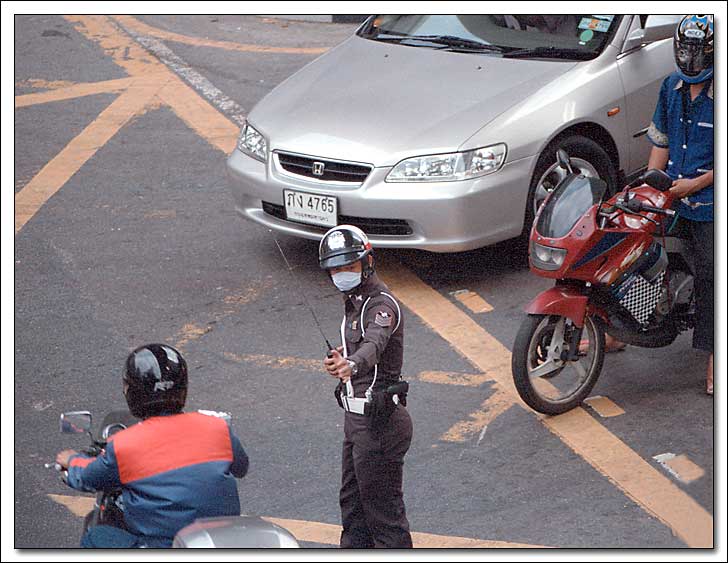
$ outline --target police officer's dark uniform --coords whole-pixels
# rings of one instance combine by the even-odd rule
[[[352,377],[348,385],[340,384],[336,392],[339,403],[345,411],[344,439],[342,457],[342,481],[340,496],[343,529],[340,542],[341,548],[402,548],[413,547],[405,510],[402,487],[404,457],[409,448],[412,436],[412,422],[405,407],[407,386],[400,377],[403,358],[403,321],[399,305],[368,263],[371,246],[365,234],[355,227],[343,225],[331,230],[322,239],[319,254],[321,268],[328,269],[362,261],[363,271],[360,283],[348,290],[334,279],[344,294],[345,314],[341,327],[343,354],[352,369]]]

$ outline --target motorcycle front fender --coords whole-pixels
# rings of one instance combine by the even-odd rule
[[[585,318],[589,305],[589,300],[588,296],[584,294],[582,289],[578,287],[562,286],[555,286],[541,293],[528,304],[524,309],[526,313],[533,314],[556,315],[562,316],[568,318],[579,328],[583,327]]]

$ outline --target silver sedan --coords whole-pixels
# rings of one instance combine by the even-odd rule
[[[559,16],[487,15],[371,16],[354,35],[280,84],[251,110],[236,149],[226,161],[237,211],[244,217],[284,233],[317,240],[335,224],[348,223],[361,227],[377,247],[409,247],[441,252],[466,251],[517,236],[529,228],[536,209],[559,180],[560,170],[555,164],[556,148],[565,148],[583,174],[602,177],[613,189],[646,166],[650,147],[646,135],[661,82],[674,68],[671,37],[679,16],[568,15]]]

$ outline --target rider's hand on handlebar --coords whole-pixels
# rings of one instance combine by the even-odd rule
[[[78,453],[78,452],[74,450],[68,449],[69,450],[64,450],[58,453],[56,456],[55,462],[60,465],[63,469],[67,469],[70,462],[70,458]]]
[[[682,178],[674,181],[672,186],[669,191],[670,193],[679,198],[682,198],[690,195],[695,192],[697,187],[697,183],[695,179]]]

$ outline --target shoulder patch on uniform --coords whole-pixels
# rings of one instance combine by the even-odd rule
[[[374,321],[374,323],[382,327],[390,327],[393,321],[393,316],[387,311],[377,311]]]

